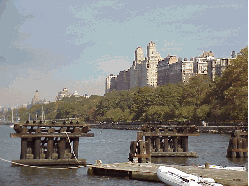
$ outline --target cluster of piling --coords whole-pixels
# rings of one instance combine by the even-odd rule
[[[149,162],[152,157],[168,157],[170,156],[177,157],[181,156],[186,157],[197,157],[197,154],[194,152],[189,152],[188,147],[188,136],[199,136],[199,133],[197,133],[197,127],[193,125],[169,126],[157,126],[143,125],[142,130],[137,132],[137,141],[131,141],[129,157],[129,161],[136,161],[136,160],[140,163],[145,162]]]
[[[229,138],[229,143],[227,151],[227,153],[226,157],[231,158],[248,158],[248,133],[247,131],[239,130],[235,130],[231,135],[230,140]]]
[[[33,164],[34,165],[38,164],[41,165],[72,164],[73,161],[77,160],[77,163],[82,164],[86,164],[86,160],[79,161],[78,157],[79,137],[92,137],[95,135],[92,133],[88,133],[90,130],[89,126],[87,126],[77,123],[70,122],[70,123],[63,122],[62,124],[58,124],[54,122],[47,124],[40,122],[35,121],[31,123],[27,122],[24,124],[15,124],[14,129],[16,133],[11,133],[11,137],[21,137],[21,147],[20,160],[12,160],[18,162],[24,162],[29,165]]]

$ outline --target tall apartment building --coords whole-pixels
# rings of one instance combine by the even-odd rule
[[[107,76],[105,84],[105,93],[107,93],[114,89],[116,89],[116,80],[117,76],[112,74],[108,75],[110,76]]]
[[[147,86],[151,86],[156,87],[157,85],[157,68],[158,62],[162,60],[162,58],[158,52],[156,52],[156,45],[152,41],[148,44],[147,49],[147,57],[144,57],[143,49],[141,47],[137,47],[135,51],[135,60],[134,60],[132,65],[129,69],[124,71],[120,71],[120,72],[117,76],[111,75],[106,78],[106,89],[105,93],[109,92],[114,89],[119,90],[129,90],[130,88]]]
[[[157,51],[156,53],[156,45],[151,41],[147,46],[147,55],[145,58],[142,47],[137,47],[135,51],[135,59],[132,65],[128,70],[122,71],[117,76],[111,75],[106,78],[106,93],[114,89],[117,90],[129,90],[130,88],[148,86],[156,87],[162,85],[169,83],[188,82],[191,77],[198,76],[207,76],[213,79],[217,76],[220,77],[229,64],[231,59],[225,58],[215,59],[214,54],[212,51],[207,52],[205,51],[198,57],[191,58],[189,61],[185,57],[183,61],[182,58],[178,58],[174,55],[169,55],[163,59]],[[233,58],[235,57],[235,53],[236,52],[232,51],[231,57]]]
[[[208,68],[208,74],[209,78],[213,80],[217,77],[221,77],[221,76],[223,72],[227,67],[229,65],[230,65],[232,59],[230,58],[216,58],[218,59],[211,60],[209,61]]]
[[[185,59],[184,57],[184,61],[178,61],[176,57],[177,56],[168,56],[163,60],[158,62],[158,86],[164,85],[168,83],[173,83],[175,84],[179,82],[188,82],[190,78],[194,76],[194,61],[187,61],[186,57]]]
[[[31,105],[39,104],[39,100],[40,102],[39,97],[39,92],[37,89],[34,96],[34,98],[32,98]]]
[[[142,83],[142,86],[148,86],[157,87],[158,75],[157,76],[158,67],[157,69],[158,63],[158,62],[162,60],[163,59],[160,54],[161,53],[156,52],[156,47],[154,42],[153,44],[152,40],[147,47],[147,59],[145,61],[146,64],[143,66],[146,71],[146,79],[144,78],[143,80],[146,82]]]
[[[129,69],[130,73],[130,88],[139,87],[143,86],[142,85],[142,80],[144,75],[143,74],[142,70],[142,66],[145,60],[144,54],[143,53],[143,49],[141,47],[137,47],[135,51],[135,59],[131,68]]]
[[[143,51],[141,47],[138,47],[135,51],[135,61],[133,61],[133,65],[130,69],[130,88],[136,87],[151,86],[156,87],[157,85],[157,68],[158,62],[163,59],[160,55],[160,53],[156,52],[156,45],[152,41],[148,44],[147,49],[147,57],[145,58],[143,54]]]
[[[119,75],[117,75],[116,82],[116,89],[117,91],[124,90],[129,90],[130,88],[130,71],[128,70],[123,70],[125,71],[120,71]]]

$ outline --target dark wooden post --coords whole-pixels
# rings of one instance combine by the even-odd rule
[[[138,131],[137,134],[137,138],[138,142],[139,140],[143,140],[143,132],[142,131]]]
[[[182,144],[183,152],[188,152],[188,136],[183,136],[182,139]]]
[[[147,141],[150,149],[151,149],[151,137],[149,136],[145,136],[145,141]]]
[[[178,140],[176,136],[172,137],[173,139],[173,152],[177,152],[178,150],[177,151],[178,145],[177,140],[178,142]]]
[[[150,146],[150,144],[147,140],[145,143],[146,153],[149,157],[146,159],[146,163],[147,163],[151,162],[151,158],[150,149],[151,151]]]
[[[150,137],[151,141],[151,149],[154,149],[155,151],[155,137],[151,136],[153,137]]]
[[[21,138],[21,150],[20,159],[26,159],[27,149],[27,138]],[[19,124],[17,127],[19,127],[19,130],[23,133],[27,133],[28,129],[27,131],[27,127],[20,128]]]
[[[78,153],[79,141],[79,137],[75,137],[77,138],[74,138],[73,143],[73,150],[74,152],[77,159],[78,157]],[[80,133],[80,131],[79,127],[75,127],[73,133]],[[74,158],[75,158],[75,157],[71,157]]]
[[[242,150],[242,139],[239,135],[237,142],[238,143],[237,146],[239,150]],[[238,152],[238,157],[241,158],[243,158],[243,152],[241,151]]]
[[[64,159],[66,144],[66,137],[60,137],[60,140],[58,146],[59,151],[58,154],[58,158],[60,159]],[[60,133],[66,132],[66,128],[61,127],[63,128],[60,129]]]
[[[144,155],[146,151],[145,145],[145,141],[141,141],[143,140],[139,141],[138,152],[138,154]],[[140,158],[138,158],[138,163],[146,163],[146,158],[142,157]]]
[[[160,140],[159,136],[156,136],[155,143],[155,147],[156,145],[155,151],[158,152],[160,151]]]
[[[20,159],[26,159],[27,147],[27,138],[21,138],[21,150]]]
[[[163,150],[164,152],[168,152],[168,136],[167,136],[165,137],[164,138],[164,145]]]
[[[130,146],[129,160],[129,161],[133,161],[134,156],[136,152],[136,149],[137,141],[131,141]]]
[[[247,149],[248,147],[248,143],[247,138],[243,137],[242,140],[242,149]],[[247,158],[248,156],[248,152],[243,152],[244,157]]]
[[[41,138],[40,137],[36,137],[34,140],[34,159],[40,159],[40,152],[41,142]],[[41,129],[39,126],[35,131],[36,135],[37,134],[41,133]]]
[[[237,137],[233,137],[232,140],[232,149],[237,149],[237,140],[238,138]],[[233,151],[231,152],[231,156],[232,158],[236,157],[236,155],[237,153]]]
[[[52,156],[54,148],[54,138],[53,137],[49,137],[48,139],[47,146],[47,159],[52,159]],[[55,132],[55,129],[53,128],[49,128],[48,133],[49,133],[51,134]]]

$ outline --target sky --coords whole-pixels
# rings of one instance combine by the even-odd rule
[[[216,57],[230,57],[232,51],[238,52],[248,45],[248,0],[226,0],[222,1],[216,0],[212,1],[200,0],[165,0],[161,1],[157,0],[150,1],[136,0],[104,0],[100,1],[88,0],[75,0],[71,1],[59,0],[45,0],[41,1],[27,0],[0,0],[0,106],[7,107],[30,103],[37,89],[41,100],[54,101],[59,92],[66,86],[72,94],[75,90],[81,95],[105,95],[105,78],[111,74],[117,75],[120,71],[129,69],[134,61],[134,52],[137,47],[142,47],[145,57],[147,44],[151,41],[155,42],[157,51],[164,58],[169,54],[184,58],[189,58],[201,55],[203,51],[212,51]]]

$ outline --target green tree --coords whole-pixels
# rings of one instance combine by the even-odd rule
[[[186,83],[182,90],[181,107],[178,111],[178,115],[180,120],[187,120],[195,122],[206,119],[206,116],[209,111],[210,108],[207,104],[203,105],[206,95],[209,91],[212,86],[212,83],[207,76],[198,76],[190,79],[188,83]]]
[[[155,89],[152,87],[144,86],[146,87],[139,88],[137,92],[134,93],[133,100],[133,104],[131,108],[131,112],[135,113],[134,114],[134,120],[139,120],[142,115],[149,109],[149,107],[155,104],[155,100],[154,93]]]
[[[213,101],[210,117],[213,117],[214,113],[218,115],[218,119],[223,119],[223,121],[228,120],[235,120],[233,121],[239,120],[248,121],[248,47],[242,49],[237,58],[231,61],[231,63],[223,73],[221,77],[216,79],[215,85],[212,90],[211,94],[217,96],[213,96],[212,103]]]

